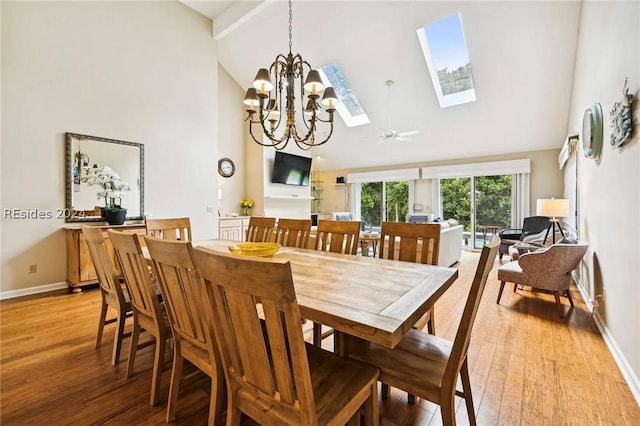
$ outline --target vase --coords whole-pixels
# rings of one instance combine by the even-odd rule
[[[106,219],[109,225],[121,225],[125,222],[127,211],[127,209],[121,209],[117,210],[105,210]]]
[[[245,216],[249,216],[250,214],[250,208],[248,207],[242,207],[242,215]]]

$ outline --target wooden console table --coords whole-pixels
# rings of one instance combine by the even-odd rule
[[[72,287],[74,292],[78,292],[82,291],[81,287],[88,285],[98,283],[97,275],[82,231],[81,225],[72,225],[64,228],[66,232],[67,246],[67,283]],[[119,272],[118,262],[115,261],[115,254],[108,235],[107,230],[111,229],[130,232],[140,235],[146,234],[146,228],[145,224],[135,224],[131,225],[121,225],[117,226],[103,225],[88,225],[91,226],[97,226],[102,229],[106,241],[106,245],[108,249],[115,267]]]

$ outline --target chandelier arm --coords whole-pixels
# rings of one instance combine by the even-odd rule
[[[330,124],[329,132],[325,139],[319,142],[315,142],[315,130],[313,133],[313,138],[312,136],[313,142],[308,144],[306,141],[309,137],[295,141],[301,149],[303,147],[299,144],[303,144],[309,147],[308,150],[312,147],[319,146],[325,144],[329,140],[332,135],[334,128],[334,123],[332,119],[333,117],[333,112],[330,112],[330,120],[321,120]]]
[[[285,147],[289,138],[283,138],[279,140],[276,140],[269,138],[273,143],[266,143],[262,142],[257,138],[255,136],[253,132],[253,125],[258,123],[250,120],[249,132],[253,140],[258,144],[262,146],[268,147],[272,147],[279,150]],[[281,147],[278,147],[283,143],[285,144]],[[263,131],[265,130],[263,124]],[[267,134],[267,132],[264,133]]]

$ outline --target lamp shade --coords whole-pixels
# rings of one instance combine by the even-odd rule
[[[549,199],[537,199],[537,215],[546,216],[554,218],[559,217],[565,217],[569,216],[570,208],[570,203],[568,199],[556,199],[553,198]]]
[[[321,102],[328,107],[328,108],[333,109],[338,102],[339,104],[339,99],[337,96],[334,88],[329,86],[325,88],[323,97]]]
[[[257,107],[259,104],[259,100],[257,94],[257,92],[255,88],[249,88],[246,93],[245,97],[243,101],[244,104],[250,107]]]
[[[304,84],[304,89],[312,94],[317,94],[324,89],[324,85],[322,82],[319,72],[316,70],[311,70],[308,74],[306,80]]]
[[[258,91],[263,93],[273,90],[273,84],[271,80],[271,77],[268,70],[264,68],[260,68],[255,78],[253,83],[253,87]]]

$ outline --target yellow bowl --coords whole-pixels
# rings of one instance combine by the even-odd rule
[[[244,243],[239,243],[229,246],[228,248],[231,253],[236,254],[249,256],[253,256],[268,257],[272,256],[278,251],[281,246],[279,243],[261,242],[248,242]]]

